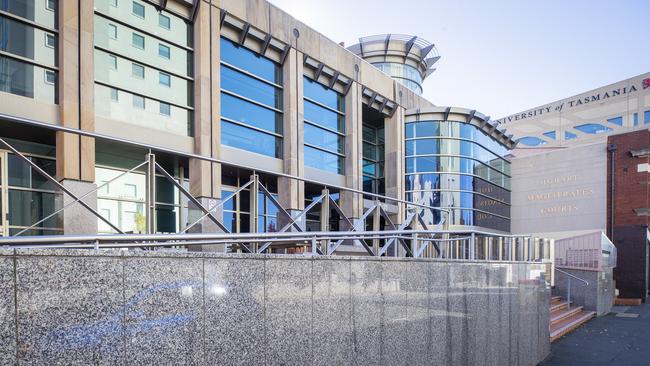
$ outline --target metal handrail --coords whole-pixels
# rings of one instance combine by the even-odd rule
[[[392,230],[390,231],[364,231],[332,232],[328,231],[310,232],[263,233],[235,234],[230,233],[216,234],[158,234],[154,235],[144,234],[74,236],[65,237],[54,236],[23,238],[13,238],[9,237],[0,239],[0,247],[19,249],[78,249],[139,248],[150,249],[157,247],[227,244],[237,244],[242,246],[255,243],[268,243],[306,247],[311,246],[311,255],[332,255],[337,249],[329,250],[321,247],[331,240],[348,240],[353,241],[398,239],[410,242],[410,250],[394,254],[401,256],[411,256],[415,258],[431,258],[482,261],[546,262],[548,258],[532,258],[528,256],[520,256],[516,258],[496,258],[492,257],[478,258],[470,251],[463,250],[474,243],[473,236],[431,238],[427,236],[438,232],[427,230]],[[369,251],[370,256],[394,255],[385,252]],[[359,249],[358,245],[352,252],[345,251],[353,255]],[[427,248],[436,251],[428,254],[424,254]],[[355,254],[366,255],[364,250]],[[444,246],[439,246],[438,243],[448,243]],[[348,246],[341,246],[349,249],[354,247]]]
[[[279,177],[294,179],[302,182],[314,184],[375,198],[383,199],[388,201],[405,204],[426,209],[430,209],[442,212],[449,216],[451,210],[444,208],[418,204],[413,202],[401,199],[373,193],[338,185],[289,174],[227,161],[220,159],[174,149],[170,149],[165,147],[107,135],[48,123],[27,118],[14,116],[3,113],[0,113],[0,118],[9,121],[16,123],[35,126],[47,129],[75,134],[81,136],[91,137],[102,140],[127,144],[154,151],[158,151],[173,154],[179,156],[217,163],[229,166],[235,166],[239,168],[267,174]]]
[[[566,275],[582,282],[586,285],[584,286],[589,286],[589,282],[586,280],[572,274],[562,270],[556,267],[555,270]]]
[[[583,282],[584,286],[589,286],[589,282],[586,280],[567,272],[560,269],[556,267],[555,270],[566,275],[568,277],[567,286],[567,309],[571,309],[571,280],[572,278],[580,281]]]

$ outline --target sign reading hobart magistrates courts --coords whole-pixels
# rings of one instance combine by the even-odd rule
[[[556,150],[551,153],[542,153],[512,159],[512,233],[536,232],[556,232],[572,230],[604,229],[606,213],[606,143],[596,143],[564,150]]]

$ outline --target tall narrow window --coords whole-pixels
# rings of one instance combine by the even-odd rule
[[[108,24],[108,34],[109,38],[113,39],[117,39],[117,28],[116,26],[112,24]]]
[[[278,158],[282,157],[282,76],[280,66],[274,62],[222,37],[221,42],[221,142],[225,145],[264,155]]]
[[[345,116],[344,99],[342,95],[304,76],[304,153],[305,165],[315,168],[339,174],[344,174],[345,146]]]
[[[119,99],[118,90],[114,88],[110,88],[111,98],[112,101],[114,102],[118,102]]]
[[[109,59],[109,67],[113,70],[117,70],[117,57],[113,55],[108,55]]]
[[[141,4],[135,1],[134,1],[132,5],[132,13],[137,16],[143,18],[145,18],[145,9],[144,5]]]

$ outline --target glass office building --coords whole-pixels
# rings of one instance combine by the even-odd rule
[[[92,0],[88,1],[17,0],[0,2],[0,136],[54,179],[48,180],[6,146],[0,146],[0,235],[20,235],[138,233],[178,233],[192,231],[267,232],[283,230],[290,218],[300,216],[303,230],[338,230],[361,218],[378,194],[453,209],[452,224],[508,231],[510,166],[505,158],[510,141],[477,114],[423,112],[431,103],[420,96],[424,79],[432,73],[439,57],[434,46],[416,36],[392,35],[365,37],[349,51],[263,1],[244,14],[233,2],[216,5],[197,1]],[[404,219],[406,207],[382,198],[389,220],[370,215],[364,219],[368,230]],[[222,226],[193,225],[202,214],[196,204],[219,208],[215,214]],[[75,205],[54,181],[83,196],[101,218]],[[332,201],[305,210],[322,196],[327,191]],[[441,218],[434,210],[421,213],[432,223]],[[471,122],[458,121],[461,114]]]
[[[421,110],[412,115],[407,115],[404,134],[405,138],[405,183],[406,199],[421,204],[450,209],[450,215],[448,219],[451,225],[472,226],[506,232],[510,231],[510,163],[506,157],[514,144],[480,114],[456,108],[433,108]],[[440,211],[424,210],[423,216],[427,224],[436,224],[442,219]]]

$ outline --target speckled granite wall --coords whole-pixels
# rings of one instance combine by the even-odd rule
[[[544,269],[537,264],[331,257],[265,256],[194,253],[58,250],[0,250],[0,364],[53,364],[230,365],[234,364],[307,365],[383,364],[388,365],[535,365],[549,353],[548,314],[549,294],[541,278]]]

